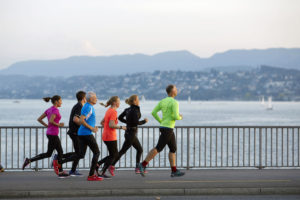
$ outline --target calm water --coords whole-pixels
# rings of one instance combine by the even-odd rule
[[[273,102],[274,110],[267,110],[265,105],[258,102],[215,102],[193,101],[192,102],[180,101],[180,111],[183,116],[183,120],[177,122],[177,125],[187,126],[216,125],[226,126],[235,125],[260,125],[264,126],[273,125],[300,125],[300,102]],[[246,130],[245,134],[239,130],[233,130],[235,133],[225,131],[223,136],[220,130],[211,132],[198,129],[190,134],[190,153],[191,157],[190,164],[197,166],[204,166],[211,161],[220,166],[222,157],[227,160],[235,166],[243,164],[244,153],[246,153],[246,159],[245,163],[257,166],[259,161],[258,152],[259,137],[258,132]],[[21,168],[24,157],[31,157],[39,153],[46,151],[47,144],[47,140],[44,134],[37,134],[38,140],[38,148],[36,148],[36,134],[27,129],[18,133],[9,129],[2,132],[0,140],[0,162],[7,168]],[[271,134],[271,129],[267,132],[263,131],[262,148],[262,162],[268,164],[268,166],[277,164],[277,156],[279,166],[292,166],[300,162],[300,153],[299,148],[300,140],[299,129],[293,130],[285,130],[278,133]],[[36,120],[52,103],[46,103],[41,100],[0,100],[0,126],[41,126]],[[186,158],[187,148],[187,143],[186,130],[180,130],[176,133],[178,149],[177,154],[178,166],[185,166],[187,162]],[[150,130],[150,134],[146,131],[142,134],[141,129],[138,135],[139,139],[142,143],[144,150],[143,157],[156,144],[158,131]],[[158,101],[147,101],[141,103],[142,116],[150,119],[148,125],[159,125],[150,114]],[[62,122],[68,123],[70,110],[76,102],[75,100],[64,100],[60,110],[62,117]],[[121,160],[119,165],[123,167],[134,166],[135,150],[130,149]],[[61,139],[64,152],[68,152],[72,151],[72,144],[69,138],[66,134],[66,129],[61,129]],[[98,123],[103,118],[106,109],[98,104],[95,106]],[[96,137],[101,153],[100,157],[106,156],[107,152],[105,145],[101,142],[100,131]],[[159,161],[163,162],[167,156],[166,149],[164,152],[155,158],[151,166],[158,166]],[[84,160],[80,161],[80,167],[86,168],[90,164],[91,154],[89,150]],[[49,158],[34,164],[33,167],[37,164],[40,169],[49,166]],[[125,139],[121,133],[118,142],[120,148]],[[122,102],[121,106],[118,111],[120,114],[128,105]],[[221,145],[224,145],[223,152]],[[66,166],[70,167],[71,163]]]
[[[231,102],[225,101],[212,102],[200,101],[191,101],[193,102],[180,101],[180,112],[184,117],[182,121],[178,121],[176,125],[188,125],[192,126],[209,125],[300,125],[300,102],[273,102],[273,110],[267,110],[265,106],[258,102],[239,102],[235,101]],[[0,126],[38,126],[39,124],[36,120],[47,108],[51,106],[51,103],[46,103],[41,100],[0,100]],[[152,108],[154,108],[158,101],[147,101],[145,102],[141,102],[141,107],[142,117],[146,117],[150,120],[147,125],[158,125],[158,124],[151,115]],[[60,110],[62,117],[62,121],[67,125],[69,120],[69,116],[71,109],[76,102],[75,100],[63,100],[63,104]],[[95,106],[97,118],[97,122],[101,120],[105,113],[106,109],[98,104]],[[118,110],[119,113],[128,106],[122,101],[120,108]]]

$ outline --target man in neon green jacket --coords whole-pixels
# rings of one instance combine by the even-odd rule
[[[152,112],[153,117],[160,123],[160,136],[157,144],[155,148],[150,151],[145,159],[139,166],[140,174],[145,177],[145,169],[148,164],[157,154],[163,150],[167,144],[170,150],[169,155],[169,159],[172,172],[171,173],[171,177],[176,177],[183,176],[185,172],[182,172],[176,168],[176,157],[175,153],[177,148],[175,137],[173,130],[175,126],[175,120],[181,120],[182,116],[179,112],[179,107],[178,102],[173,98],[177,96],[177,89],[175,85],[169,85],[166,89],[168,96],[160,101],[157,105]],[[157,113],[162,110],[162,117],[161,119]]]

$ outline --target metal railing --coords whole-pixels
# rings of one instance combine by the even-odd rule
[[[176,164],[179,168],[237,168],[242,167],[257,168],[274,167],[278,168],[285,167],[300,167],[300,126],[199,126],[195,127],[187,126],[179,126],[174,129],[177,143]],[[32,157],[47,150],[46,128],[42,127],[29,127],[25,126],[15,127],[0,127],[0,163],[7,169],[16,170],[21,168],[25,157]],[[144,151],[142,157],[144,158],[151,149],[156,145],[159,135],[159,127],[151,126],[141,126],[138,131],[138,137],[143,147]],[[168,153],[168,146],[163,151],[154,158],[149,164],[150,168],[169,168]],[[117,168],[131,168],[135,167],[135,149],[131,147],[116,165]],[[60,128],[60,137],[64,153],[73,151],[72,141],[67,134],[68,127]],[[42,169],[48,169],[51,167],[50,158],[31,163],[28,168],[37,170]],[[99,127],[99,131],[95,135],[100,151],[100,158],[107,156],[107,148],[101,140],[102,127]],[[92,154],[90,150],[88,150],[84,159],[79,162],[79,168],[89,168],[91,162]],[[124,141],[124,131],[118,131],[118,145],[120,150]],[[72,163],[66,163],[63,168],[70,168]]]

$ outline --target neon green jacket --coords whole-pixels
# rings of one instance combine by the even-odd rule
[[[180,120],[182,119],[180,115],[179,114],[179,105],[177,101],[173,98],[171,97],[167,97],[163,99],[162,99],[153,110],[151,114],[152,114],[155,119],[159,122],[161,127],[175,128],[175,122],[176,120]],[[156,114],[160,111],[162,111],[162,119]]]

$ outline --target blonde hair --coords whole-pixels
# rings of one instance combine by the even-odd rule
[[[125,100],[125,103],[129,105],[133,105],[134,101],[137,99],[138,95],[134,95],[136,94],[132,95],[128,98]]]
[[[107,107],[111,105],[119,99],[119,97],[117,96],[113,96],[105,103],[107,104],[105,104],[101,102],[100,105],[105,106],[103,107]]]

